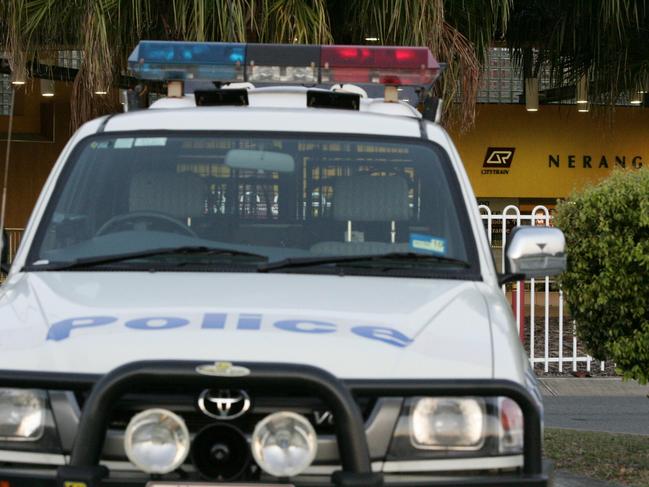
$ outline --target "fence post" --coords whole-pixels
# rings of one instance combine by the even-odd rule
[[[526,315],[525,312],[525,281],[517,281],[517,293],[512,288],[512,308],[517,319],[520,324],[519,331],[519,335],[521,344],[525,345],[525,319]]]
[[[524,343],[525,327],[525,318],[524,307],[525,303],[524,288],[524,281],[519,281],[516,287],[516,289],[512,288],[512,305],[514,316],[515,316],[521,342]],[[503,209],[501,217],[502,217],[502,269],[505,269],[506,254],[505,254],[507,238],[507,219],[510,218],[515,218],[517,227],[521,222],[521,214],[519,208],[514,205],[509,205]],[[514,212],[514,217],[509,217],[508,213],[513,210]]]
[[[544,371],[549,372],[549,330],[550,324],[549,317],[550,313],[549,308],[550,300],[549,277],[545,276],[544,301]],[[534,226],[539,225],[549,227],[550,225],[550,214],[548,208],[542,205],[538,205],[532,209],[531,216],[531,225]],[[531,326],[535,326],[535,324],[531,324]]]

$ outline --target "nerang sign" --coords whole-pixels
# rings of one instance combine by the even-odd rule
[[[476,126],[466,134],[453,134],[477,197],[530,198],[564,198],[574,190],[603,179],[615,170],[634,170],[649,164],[649,140],[641,127],[649,127],[649,110],[636,107],[618,107],[612,118],[591,113],[578,113],[575,106],[541,106],[538,112],[530,113],[521,105],[479,105]]]

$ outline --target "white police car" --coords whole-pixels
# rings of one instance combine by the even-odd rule
[[[101,118],[82,125],[65,147],[42,193],[0,295],[0,485],[82,487],[102,485],[151,486],[220,485],[225,482],[307,485],[551,485],[550,469],[541,459],[541,409],[538,391],[499,285],[510,279],[559,273],[565,265],[562,232],[548,228],[520,228],[508,240],[506,274],[498,276],[462,161],[444,129],[398,98],[397,86],[430,85],[441,69],[427,49],[353,46],[269,46],[241,44],[142,42],[130,58],[130,69],[142,79],[168,81],[169,96],[147,109]],[[385,98],[371,99],[350,83],[385,84]],[[215,81],[213,89],[184,94],[189,80]],[[335,91],[311,86],[344,85]]]

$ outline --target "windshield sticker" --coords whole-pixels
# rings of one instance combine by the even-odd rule
[[[446,255],[447,251],[447,243],[446,239],[423,234],[410,234],[409,246],[411,249],[423,251],[439,255]]]
[[[134,138],[117,138],[114,143],[113,147],[116,149],[130,149],[133,145]]]
[[[95,149],[105,149],[109,148],[109,143],[108,141],[104,141],[100,142],[95,141],[90,144],[90,148],[94,150]]]
[[[145,138],[141,137],[135,139],[134,147],[138,147],[159,146],[166,146],[167,141],[167,137],[151,137]]]
[[[189,327],[209,333],[215,330],[226,330],[247,332],[273,329],[291,333],[318,335],[324,335],[336,333],[347,333],[353,336],[380,342],[395,347],[404,348],[412,343],[413,339],[394,328],[382,325],[370,325],[344,326],[334,322],[306,319],[287,319],[265,320],[262,314],[243,314],[229,315],[225,313],[206,313],[201,318],[200,323],[187,318],[175,317],[139,317],[126,320],[122,320],[112,316],[98,316],[70,318],[52,324],[48,331],[46,340],[57,342],[69,339],[84,329],[104,327],[110,325],[139,332],[168,330],[178,328]]]

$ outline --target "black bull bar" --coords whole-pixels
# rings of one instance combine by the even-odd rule
[[[546,485],[548,475],[544,473],[541,448],[542,440],[541,416],[538,405],[524,387],[512,381],[483,379],[435,380],[420,379],[406,380],[341,380],[324,370],[312,366],[280,363],[237,362],[236,365],[248,369],[249,373],[243,376],[207,375],[197,372],[197,367],[206,365],[205,361],[139,361],[121,366],[102,376],[85,374],[12,371],[0,371],[0,387],[32,388],[54,390],[91,390],[83,409],[69,464],[58,468],[59,485],[84,485],[94,487],[101,485],[101,479],[107,475],[107,468],[98,466],[113,405],[123,395],[152,389],[165,390],[176,388],[230,388],[311,393],[323,400],[335,418],[335,429],[342,469],[332,475],[332,483],[343,486],[382,485],[382,474],[372,472],[368,445],[362,416],[353,396],[459,396],[508,397],[520,406],[524,420],[523,472],[506,485]],[[459,485],[452,481],[429,484],[432,485]]]

